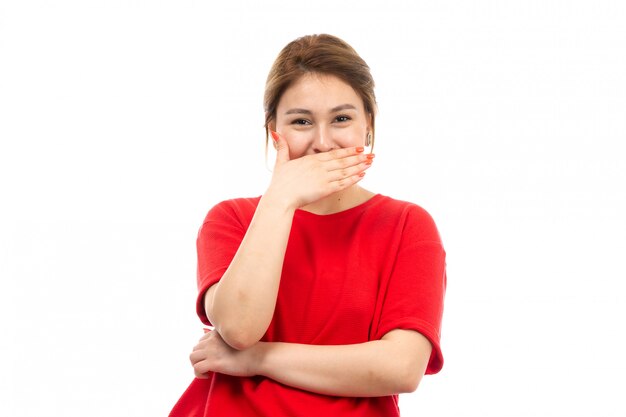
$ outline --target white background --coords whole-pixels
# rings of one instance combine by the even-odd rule
[[[203,332],[195,313],[195,237],[206,211],[221,199],[262,194],[271,175],[264,165],[262,92],[269,67],[281,48],[295,37],[312,33],[332,33],[350,42],[369,64],[376,81],[380,112],[377,120],[376,161],[363,183],[370,190],[421,204],[436,218],[448,255],[449,278],[442,341],[446,364],[440,374],[426,377],[416,393],[400,397],[403,416],[624,416],[626,407],[623,402],[626,345],[624,333],[625,302],[626,189],[626,3],[622,1],[491,1],[285,2],[117,1],[0,1],[0,416],[165,416],[193,377],[187,354]]]

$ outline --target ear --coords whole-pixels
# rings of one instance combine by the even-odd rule
[[[366,147],[369,147],[369,153],[373,153],[375,137],[374,138],[373,123],[373,114],[369,112],[368,111],[367,120],[367,130],[366,137],[365,141]]]
[[[273,145],[274,148],[277,149],[277,145],[275,141],[271,137],[270,131],[276,131],[276,124],[275,120],[270,120],[267,125],[268,139],[272,141]]]
[[[367,118],[367,129],[368,131],[372,131],[372,123],[373,117],[372,113],[369,113],[368,111]]]

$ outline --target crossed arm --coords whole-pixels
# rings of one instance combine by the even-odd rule
[[[418,332],[407,330],[392,330],[379,340],[349,345],[310,345],[259,341],[269,326],[274,311],[284,256],[294,211],[301,206],[338,190],[336,171],[349,172],[351,180],[339,180],[343,188],[358,182],[360,172],[367,168],[365,156],[355,149],[344,149],[290,161],[279,157],[286,152],[279,144],[279,155],[270,187],[261,199],[246,233],[230,265],[218,283],[209,288],[204,298],[205,313],[216,328],[202,337],[190,356],[197,377],[202,378],[210,371],[236,376],[263,375],[286,385],[321,394],[358,397],[391,395],[415,390],[425,372],[432,349],[430,342]],[[319,190],[311,195],[303,195],[303,190]],[[302,184],[314,178],[316,183]],[[318,174],[301,175],[319,170]],[[298,199],[286,197],[296,195]]]
[[[204,378],[209,371],[238,376],[249,376],[262,375],[287,385],[320,394],[342,396],[365,397],[390,395],[415,391],[426,369],[431,350],[430,342],[419,333],[408,330],[392,330],[380,340],[350,345],[312,345],[272,342],[259,342],[246,350],[237,350],[225,343],[219,334],[213,331],[204,335],[190,356],[197,377]]]

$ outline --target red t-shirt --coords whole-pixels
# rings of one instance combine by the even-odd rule
[[[328,215],[318,215],[301,210],[295,212],[285,257],[274,316],[262,341],[326,345],[352,344],[381,339],[386,333],[394,329],[411,329],[419,332],[429,339],[433,347],[426,374],[439,372],[443,363],[440,345],[440,331],[446,282],[445,253],[436,226],[428,213],[417,205],[397,200],[379,194],[362,204],[344,211]],[[347,416],[399,416],[398,395],[367,398],[341,397],[322,395],[290,387],[261,376],[243,378],[214,373],[207,379],[195,379],[171,412],[172,417],[209,416],[214,417]],[[261,198],[226,200],[210,210],[199,232],[197,243],[198,255],[198,287],[197,312],[203,323],[210,325],[203,306],[203,295],[208,288],[219,280],[228,267],[244,236]]]

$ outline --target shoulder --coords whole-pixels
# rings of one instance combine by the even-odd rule
[[[380,196],[378,205],[380,210],[390,211],[396,214],[401,213],[410,213],[414,216],[432,219],[429,213],[421,206],[415,203],[403,200],[397,199],[388,196],[382,195],[378,195]]]
[[[399,225],[403,233],[407,233],[411,234],[413,238],[422,241],[434,241],[438,242],[441,240],[439,234],[435,221],[429,212],[421,206],[412,202],[397,199],[386,196],[382,196],[379,203],[376,208],[382,216],[392,218],[393,222]]]
[[[212,222],[229,222],[236,221],[243,224],[249,223],[257,207],[261,197],[257,197],[228,199],[220,202],[213,206],[208,212],[203,223]]]

